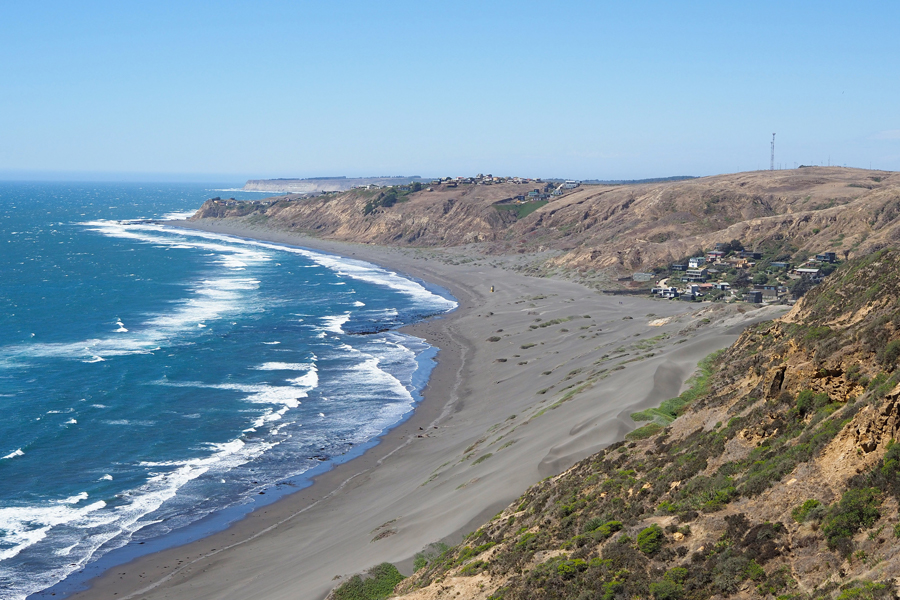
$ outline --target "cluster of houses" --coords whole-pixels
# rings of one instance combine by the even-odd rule
[[[727,281],[710,282],[709,280],[720,273],[723,267],[727,269],[751,269],[762,256],[760,252],[745,250],[729,253],[726,244],[717,244],[715,249],[709,251],[703,256],[690,257],[686,264],[674,264],[670,266],[671,276],[662,280],[650,290],[652,294],[662,298],[692,301],[713,292],[730,292],[732,297],[737,298],[738,294]],[[838,263],[836,252],[824,252],[806,261],[803,266],[792,268],[789,262],[773,261],[768,263],[769,268],[785,271],[784,275],[791,279],[805,279],[812,283],[819,283],[823,276],[820,265]],[[743,293],[743,300],[754,303],[775,302],[788,298],[788,288],[780,283],[754,284]],[[649,281],[653,278],[653,273],[635,273],[632,278],[636,282]],[[675,278],[680,279],[681,286],[673,285]]]
[[[431,180],[431,186],[442,185],[449,187],[455,187],[458,185],[488,185],[508,183],[520,184],[533,183],[543,183],[541,178],[534,179],[518,177],[496,177],[491,174],[478,174],[473,177],[457,177],[455,178],[447,177]]]
[[[446,188],[454,188],[460,185],[489,185],[509,183],[516,184],[544,184],[540,187],[536,187],[527,193],[515,196],[502,202],[522,203],[547,200],[552,196],[561,196],[567,192],[580,186],[582,182],[574,180],[567,180],[558,184],[556,188],[551,191],[551,185],[538,178],[508,177],[496,177],[491,174],[478,174],[473,177],[445,177],[431,180],[427,191],[433,191],[435,186],[442,186]],[[359,189],[371,190],[386,187],[376,184],[355,186]],[[411,190],[411,185],[402,185],[397,188],[401,191],[407,191]]]

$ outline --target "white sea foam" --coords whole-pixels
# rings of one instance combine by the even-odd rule
[[[312,368],[305,374],[299,377],[286,380],[293,385],[298,387],[305,388],[309,390],[314,389],[318,386],[318,374],[316,369]]]
[[[305,374],[297,378],[287,380],[290,385],[250,384],[227,383],[223,384],[210,384],[199,382],[160,382],[160,385],[164,385],[176,387],[196,387],[237,391],[246,394],[243,400],[253,404],[269,404],[280,405],[287,408],[295,408],[300,405],[302,399],[308,397],[308,392],[318,386],[318,376],[316,367],[314,363],[264,363],[264,366],[291,365],[291,370],[307,370]],[[260,370],[281,370],[273,368]]]
[[[5,531],[4,540],[6,547],[0,549],[0,561],[14,557],[27,547],[35,544],[44,539],[51,528],[58,525],[82,522],[86,523],[88,515],[106,506],[106,502],[98,501],[87,506],[78,508],[73,508],[63,504],[55,503],[43,506],[11,507],[0,508],[0,530]]]
[[[0,460],[11,459],[16,457],[23,456],[24,454],[23,450],[20,448],[11,453],[2,457],[0,457]]]
[[[304,371],[315,368],[314,364],[306,363],[298,363],[276,362],[268,362],[252,368],[259,370],[269,371],[274,370],[283,370]]]
[[[89,496],[87,492],[82,492],[78,494],[67,498],[62,500],[58,500],[57,503],[64,504],[76,504],[81,501],[87,499]]]
[[[203,457],[161,465],[170,467],[168,471],[152,474],[143,485],[118,495],[123,504],[108,508],[105,502],[98,501],[82,507],[75,504],[87,498],[85,494],[68,499],[37,506],[17,506],[0,508],[0,530],[4,531],[5,546],[0,550],[0,579],[11,575],[2,565],[2,561],[17,555],[27,548],[41,544],[52,530],[56,529],[53,545],[67,544],[57,551],[79,558],[35,575],[16,589],[17,596],[10,597],[0,594],[0,598],[23,598],[64,578],[69,574],[84,567],[99,547],[115,539],[117,547],[125,544],[136,531],[157,521],[142,520],[144,516],[156,511],[165,502],[174,497],[178,490],[191,481],[208,472],[223,473],[258,457],[277,444],[264,442],[246,443],[239,439],[224,443],[208,445],[209,454]],[[36,550],[53,555],[54,549]]]
[[[354,306],[359,307],[361,307],[365,306],[365,303],[359,301],[355,301],[354,304]]]
[[[113,480],[113,476],[109,474],[106,474],[99,479],[101,480],[109,480],[109,481]]]
[[[166,214],[159,218],[162,220],[186,220],[193,216],[198,211],[191,211],[171,212]]]
[[[225,235],[198,231],[179,231],[182,235],[198,237],[207,239],[234,242],[249,246],[289,252],[305,256],[317,264],[344,276],[392,289],[411,297],[437,311],[446,312],[455,308],[458,304],[454,301],[433,293],[417,282],[367,262],[335,255],[329,255],[305,249],[252,240],[248,240]],[[161,226],[146,226],[152,228]]]
[[[350,319],[350,313],[346,313],[342,315],[325,316],[321,319],[324,323],[323,330],[328,332],[337,333],[344,333],[342,326],[345,323]]]

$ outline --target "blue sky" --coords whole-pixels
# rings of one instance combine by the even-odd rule
[[[18,2],[0,1],[0,178],[234,179],[293,176],[418,174],[425,176],[490,173],[529,176],[616,179],[692,174],[702,175],[768,168],[771,133],[776,132],[776,162],[787,168],[800,164],[830,164],[900,170],[900,2],[793,2],[396,2]]]

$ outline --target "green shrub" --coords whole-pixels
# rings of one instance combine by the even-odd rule
[[[603,592],[602,600],[614,600],[624,589],[624,583],[616,579],[603,584],[602,588]]]
[[[887,585],[883,583],[878,583],[864,580],[854,581],[842,586],[843,590],[836,600],[875,600],[881,598],[891,598],[893,595]]]
[[[471,576],[476,574],[486,567],[488,563],[484,561],[480,560],[476,560],[466,566],[460,570],[460,574],[466,576]]]
[[[839,549],[845,554],[849,554],[850,550],[849,542],[854,534],[864,527],[871,527],[880,516],[878,508],[881,502],[877,488],[852,488],[845,491],[839,503],[831,508],[822,529],[830,549]]]
[[[414,570],[417,571],[433,562],[437,558],[446,553],[451,548],[446,544],[441,542],[437,542],[428,545],[424,550],[416,554],[414,558]]]
[[[656,600],[679,600],[683,594],[683,585],[668,580],[664,580],[659,582],[650,583],[650,591]]]
[[[484,455],[475,460],[472,464],[472,466],[479,464],[483,462],[493,456],[493,453],[488,453]]]
[[[556,570],[559,575],[566,579],[573,578],[578,573],[584,571],[588,568],[588,563],[582,559],[576,559],[572,560],[566,560],[557,564]]]
[[[884,346],[882,351],[878,353],[878,357],[882,365],[889,370],[891,370],[895,367],[900,356],[900,340],[895,340],[890,342],[885,346]]]
[[[683,584],[686,580],[689,574],[689,572],[686,568],[682,567],[675,567],[667,571],[663,579],[679,584]]]
[[[664,427],[657,423],[650,423],[632,431],[624,436],[629,440],[639,440],[648,438],[661,431]]]
[[[828,395],[824,393],[817,394],[809,390],[802,390],[798,396],[796,402],[796,409],[801,418],[809,414],[813,413],[826,406],[830,403]]]
[[[792,510],[791,516],[796,522],[801,523],[805,521],[812,510],[820,506],[821,504],[818,500],[812,499],[807,500],[801,505]]]
[[[750,561],[745,568],[744,573],[747,578],[752,580],[755,582],[759,582],[766,578],[766,574],[763,568],[754,560],[750,560]]]
[[[900,444],[897,444],[893,439],[888,442],[887,450],[883,459],[881,468],[880,470],[883,477],[895,477],[900,471]]]
[[[654,554],[661,548],[665,541],[665,536],[661,526],[654,524],[640,531],[637,537],[637,545],[639,550],[645,554],[650,555]]]
[[[404,579],[395,566],[386,562],[369,569],[364,576],[356,575],[333,591],[334,600],[381,600],[389,597],[398,583]]]

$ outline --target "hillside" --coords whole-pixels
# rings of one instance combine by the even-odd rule
[[[234,218],[246,223],[340,240],[421,247],[476,245],[481,252],[498,255],[542,253],[543,270],[605,271],[616,276],[668,264],[724,241],[739,240],[749,249],[771,249],[776,256],[794,259],[829,250],[844,256],[861,256],[900,240],[900,174],[857,169],[816,167],[779,171],[762,171],[639,185],[584,185],[548,201],[519,204],[502,203],[536,188],[550,192],[547,184],[435,185],[433,191],[355,190],[307,198],[290,195],[255,203],[206,202],[194,218]]]
[[[900,444],[893,444],[900,427],[900,299],[900,251],[884,250],[846,264],[820,286],[812,290],[785,317],[748,328],[729,349],[705,362],[706,374],[694,380],[693,400],[670,425],[651,423],[558,476],[540,482],[457,547],[423,553],[417,561],[418,572],[398,585],[399,597],[414,599],[456,597],[484,599],[647,598],[667,599],[724,597],[849,598],[896,597],[895,580],[900,574],[900,526],[897,509],[900,498]]]

